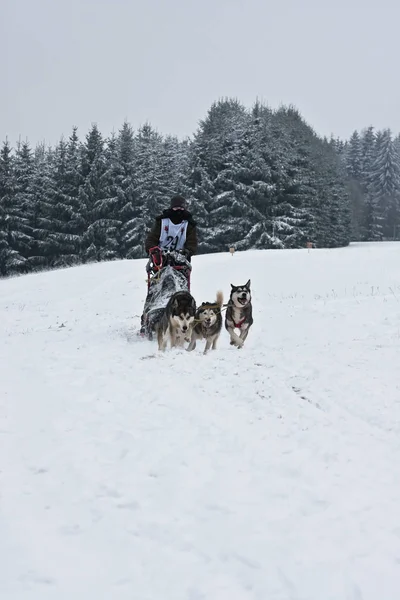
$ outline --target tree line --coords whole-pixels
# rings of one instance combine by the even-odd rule
[[[231,245],[240,250],[255,248],[299,248],[311,241],[317,247],[345,246],[353,239],[384,239],[398,234],[399,202],[399,142],[387,131],[375,133],[372,127],[361,133],[355,132],[349,141],[321,138],[292,106],[273,110],[257,102],[249,109],[236,100],[228,98],[214,102],[192,138],[181,140],[174,136],[163,136],[147,122],[135,132],[127,121],[118,130],[105,138],[94,123],[82,141],[75,126],[67,139],[61,138],[55,147],[31,146],[28,141],[18,142],[13,148],[7,139],[0,150],[0,275],[4,276],[95,261],[144,257],[144,236],[154,217],[166,207],[172,195],[181,194],[188,199],[190,209],[198,225],[199,253],[226,251]]]

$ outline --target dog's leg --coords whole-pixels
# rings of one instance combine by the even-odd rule
[[[157,331],[158,349],[160,351],[165,351],[166,347],[166,339],[165,335],[160,327]]]
[[[183,347],[185,339],[183,334],[180,331],[179,333],[176,337],[176,346],[179,347]]]
[[[240,337],[243,341],[243,344],[246,339],[248,335],[249,331],[249,326],[247,325],[243,325],[243,329],[241,330]]]
[[[170,342],[171,348],[175,347],[176,345],[176,331],[174,327],[170,326],[169,330]]]
[[[217,335],[213,338],[212,347],[213,350],[216,350],[217,343],[219,336],[219,334]]]
[[[234,345],[240,347],[244,344],[243,340],[235,333],[234,328],[230,327],[227,327],[227,330],[231,338],[231,345]]]
[[[242,330],[241,328],[240,337],[242,341],[243,342],[241,347],[242,347],[248,335],[250,326],[246,324],[244,324]]]
[[[185,341],[189,343],[189,346],[194,340],[194,345],[193,350],[196,346],[196,343],[197,335],[195,331],[195,324],[191,323],[188,328],[188,330],[185,335],[184,340]]]
[[[157,329],[157,334],[158,350],[161,351],[162,343],[162,335],[160,329]]]
[[[210,349],[213,342],[213,338],[207,338],[205,348],[203,353],[206,354]]]
[[[196,348],[196,344],[197,336],[195,331],[193,329],[192,331],[192,332],[191,338],[187,351],[192,351]]]

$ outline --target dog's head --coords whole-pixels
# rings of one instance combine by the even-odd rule
[[[220,309],[219,307],[211,303],[203,302],[199,308],[197,312],[197,318],[205,328],[210,328],[216,323]]]
[[[251,291],[250,287],[251,283],[250,278],[245,285],[239,286],[235,286],[231,283],[231,292],[230,296],[232,303],[238,308],[243,308],[251,302]]]
[[[196,312],[196,304],[194,299],[190,293],[180,293],[182,294],[177,294],[172,303],[172,309],[171,320],[174,326],[184,334],[193,326]]]
[[[177,328],[181,333],[186,334],[194,324],[194,315],[190,315],[189,313],[182,313],[171,316],[172,325]]]

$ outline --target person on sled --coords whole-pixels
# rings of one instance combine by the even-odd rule
[[[165,209],[162,214],[156,217],[153,227],[147,234],[145,242],[145,250],[148,255],[151,248],[157,246],[164,250],[168,249],[181,251],[190,263],[191,257],[197,253],[197,237],[196,224],[190,212],[188,212],[186,200],[181,196],[178,195],[171,198],[170,208]]]
[[[145,241],[145,250],[148,255],[153,247],[158,247],[164,250],[176,250],[180,252],[185,256],[187,261],[191,263],[191,257],[197,253],[197,236],[196,223],[187,208],[186,200],[181,196],[177,195],[171,198],[170,207],[164,210],[162,214],[156,217],[152,228],[147,234]],[[144,334],[145,330],[144,325],[144,314],[141,315],[141,326],[140,333]]]

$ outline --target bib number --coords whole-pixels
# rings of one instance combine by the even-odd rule
[[[174,237],[169,235],[170,236],[167,236],[165,245],[166,247],[167,248],[173,251],[175,251],[177,247],[179,239],[178,235]]]

